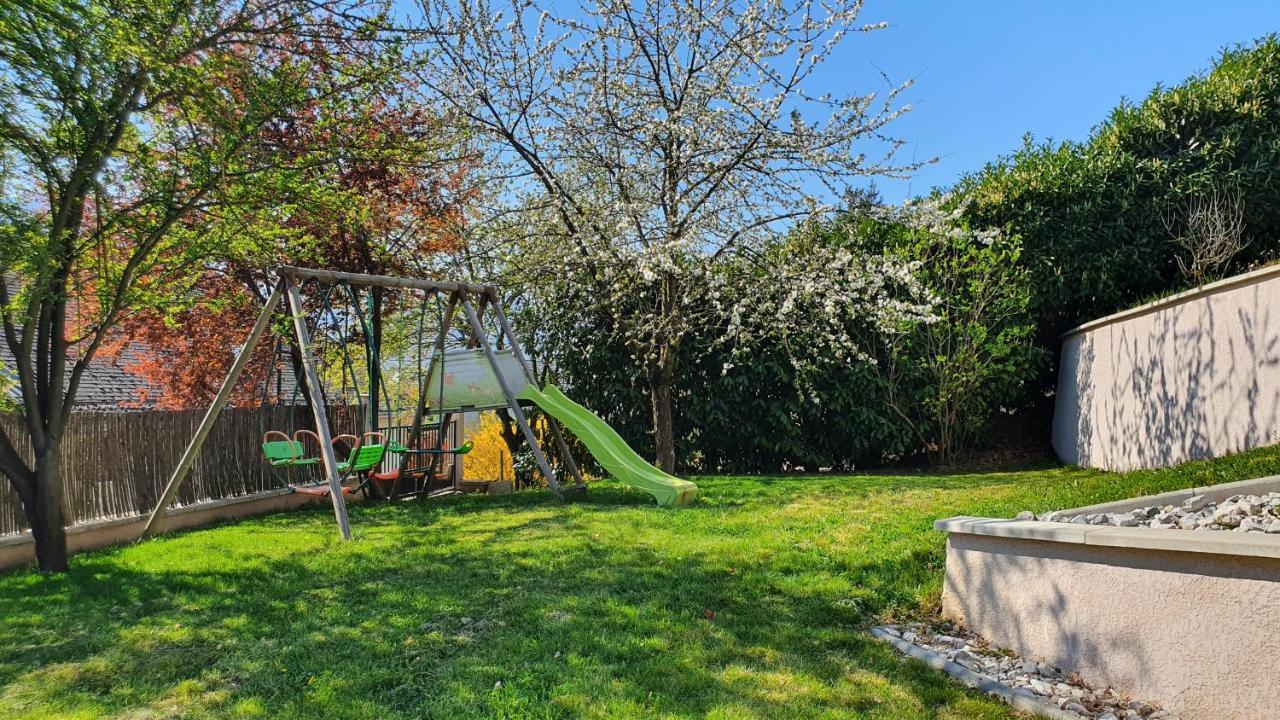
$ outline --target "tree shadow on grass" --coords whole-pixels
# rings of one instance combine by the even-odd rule
[[[188,533],[127,549],[81,556],[71,574],[49,578],[27,573],[0,579],[0,708],[17,717],[55,707],[98,715],[147,710],[163,714],[253,715],[311,717],[613,717],[674,716],[804,717],[836,714],[854,717],[1006,716],[1003,710],[865,638],[863,629],[881,615],[911,611],[924,587],[937,583],[941,535],[925,549],[880,556],[857,549],[818,559],[799,544],[777,541],[769,556],[722,549],[713,533],[690,536],[685,545],[672,548],[649,532],[667,523],[667,510],[642,511],[643,502],[611,506],[612,489],[568,511],[552,502],[516,496],[356,509],[357,543],[336,543],[323,511],[297,513]],[[591,534],[615,530],[625,524],[615,538],[597,542]],[[685,524],[715,522],[700,513],[681,518]]]
[[[902,475],[700,478],[701,501],[680,510],[658,509],[647,494],[613,483],[594,484],[586,500],[562,505],[543,492],[352,507],[356,542],[338,542],[329,508],[321,507],[178,533],[132,547],[81,555],[69,575],[46,577],[27,572],[0,577],[0,713],[7,717],[134,714],[168,716],[391,717],[1010,717],[1007,710],[866,638],[862,630],[879,619],[917,616],[936,600],[944,560],[942,535],[926,530],[931,519],[948,511],[976,512],[1020,503],[1112,499],[1142,488],[1199,482],[1196,473],[1113,475],[1063,470],[1036,474]],[[1270,456],[1230,464],[1252,471]]]
[[[928,490],[953,490],[1001,486],[1027,482],[1027,473],[1011,472],[981,472],[958,474],[928,472],[886,473],[855,475],[806,474],[800,475],[689,476],[699,487],[699,498],[691,505],[679,508],[679,512],[695,512],[789,499],[795,500],[832,494],[842,497],[864,497],[876,494]],[[567,503],[605,511],[657,506],[650,494],[611,480],[588,482],[588,493]],[[459,513],[488,511],[495,508],[532,508],[556,503],[545,490],[536,489],[498,496],[464,496],[434,500]],[[1056,468],[1045,477],[1059,477],[1064,473],[1092,476],[1097,472]]]

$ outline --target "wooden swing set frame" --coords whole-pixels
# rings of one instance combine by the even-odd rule
[[[467,316],[470,329],[468,345],[481,347],[505,397],[507,408],[520,429],[552,493],[558,498],[565,496],[555,472],[545,456],[512,387],[502,375],[494,348],[482,323],[485,312],[491,308],[501,334],[521,368],[527,381],[536,385],[535,375],[502,309],[497,289],[493,286],[283,266],[278,269],[278,280],[256,319],[244,347],[237,356],[212,403],[166,485],[141,535],[145,538],[160,532],[167,512],[177,496],[217,418],[228,403],[235,386],[282,300],[287,302],[294,340],[299,350],[330,498],[341,538],[351,539],[351,530],[338,463],[332,444],[333,437],[326,412],[299,284],[304,281],[355,286],[421,290],[430,295],[447,294],[448,299],[436,344],[442,355],[445,337],[459,306]],[[555,418],[546,418],[562,462],[575,480],[574,490],[586,489],[582,477]],[[421,387],[411,433],[415,438],[420,432],[426,409],[425,388]],[[437,412],[448,413],[449,409],[437,408]]]

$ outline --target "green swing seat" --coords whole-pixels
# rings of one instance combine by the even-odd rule
[[[367,472],[378,467],[381,463],[387,447],[383,444],[361,445],[354,448],[346,461],[339,461],[337,466],[339,471],[344,476]]]
[[[347,460],[338,462],[336,468],[343,481],[353,476],[361,477],[361,482],[354,486],[342,486],[342,492],[344,496],[366,489],[373,471],[380,465],[386,449],[383,443],[364,445],[359,445],[360,439],[353,436],[340,436],[334,440],[349,438],[357,443],[350,452]],[[326,483],[306,486],[293,486],[294,492],[322,497],[327,497],[330,493],[330,488]],[[380,433],[371,433],[366,435],[380,435]]]
[[[270,431],[264,435],[262,449],[264,457],[271,466],[288,469],[293,467],[314,466],[321,462],[320,458],[306,456],[302,442],[296,438],[301,434],[315,435],[311,431],[299,430],[292,438],[280,431]],[[338,462],[336,468],[344,481],[349,477],[366,474],[378,468],[386,451],[384,443],[361,445],[361,439],[354,436],[340,436],[334,440],[342,439],[353,441],[353,447],[347,459]],[[328,496],[329,486],[323,483],[289,486],[294,492],[320,496]],[[349,494],[365,484],[354,487],[343,487],[343,495]],[[366,438],[375,435],[381,438],[381,433],[369,433]]]
[[[284,468],[314,465],[319,462],[319,458],[306,457],[302,443],[295,439],[290,438],[281,431],[270,431],[264,435],[262,449],[264,457],[271,466]],[[276,440],[270,439],[277,435],[284,439]]]
[[[387,451],[397,454],[404,454],[415,455],[419,454],[432,455],[441,455],[445,454],[460,455],[464,455],[470,452],[474,448],[474,444],[471,440],[467,440],[461,445],[453,448],[425,449],[412,450],[397,442],[392,441],[388,444]]]

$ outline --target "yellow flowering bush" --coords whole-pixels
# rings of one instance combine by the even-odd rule
[[[512,480],[514,476],[512,457],[501,432],[502,424],[495,412],[484,412],[479,415],[478,424],[469,430],[468,437],[474,444],[474,449],[463,458],[463,471],[465,480],[485,481]]]

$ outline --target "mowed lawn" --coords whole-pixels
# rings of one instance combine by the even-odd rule
[[[697,478],[703,491],[698,505],[680,510],[659,510],[641,493],[607,483],[596,485],[587,501],[561,506],[542,493],[355,508],[355,542],[339,543],[328,510],[295,512],[179,534],[134,546],[78,556],[69,575],[46,577],[27,571],[0,576],[0,718],[104,717],[513,718],[1009,718],[1011,711],[867,639],[862,631],[876,621],[929,614],[939,599],[945,537],[931,529],[933,519],[956,514],[1009,515],[1280,472],[1280,452],[1266,451],[1165,471],[1118,475],[1062,468],[971,474],[878,474],[850,476]]]

